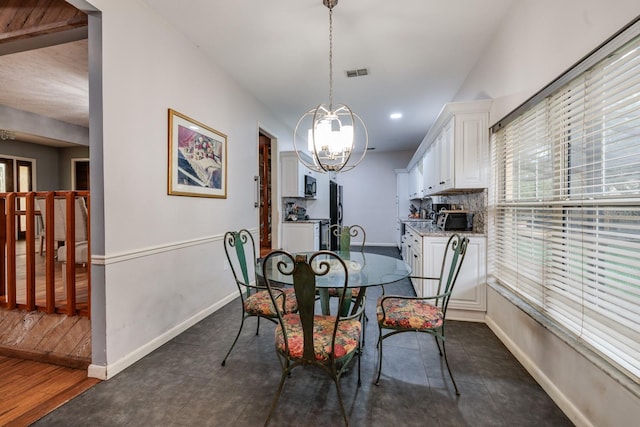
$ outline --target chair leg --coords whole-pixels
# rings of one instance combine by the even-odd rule
[[[380,375],[381,377],[382,357],[382,341],[383,339],[382,330],[379,326],[379,336],[377,345],[378,351],[378,368],[377,377],[375,383],[375,385],[379,385]]]
[[[336,386],[337,393],[340,407],[342,412],[346,427],[347,426],[350,425],[349,424],[347,415],[344,407],[341,390],[339,383],[339,379],[340,378],[335,375],[334,376],[334,382]]]
[[[362,349],[359,349],[357,354],[358,360],[358,382],[357,384],[359,388],[361,385],[361,359]]]
[[[289,362],[287,362],[285,366],[284,364],[280,382],[278,388],[270,409],[269,413],[264,425],[265,427],[268,425],[271,418],[276,407],[283,389],[284,384],[286,377],[290,375]]]
[[[454,387],[456,395],[460,395],[457,385],[455,381],[451,370],[449,364],[446,353],[445,341],[443,339],[442,343],[442,347],[444,355],[445,363]]]
[[[260,320],[260,316],[257,316],[257,322],[256,335],[259,335]]]
[[[244,312],[243,314],[240,327],[236,336],[230,348],[224,358],[221,364],[221,366],[225,366],[226,362],[226,360],[229,356],[237,341],[241,333],[245,319],[245,317]]]
[[[444,355],[443,354],[442,350],[439,343],[438,337],[435,334],[434,337],[437,347],[439,351],[440,356]]]
[[[364,320],[362,323],[362,347],[364,347],[366,342],[366,324],[368,321],[368,317],[366,316],[366,312],[363,311]]]

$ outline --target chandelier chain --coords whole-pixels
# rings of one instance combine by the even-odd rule
[[[333,108],[333,92],[332,88],[333,84],[333,74],[332,70],[333,66],[332,59],[333,37],[332,28],[332,19],[333,7],[329,7],[329,108],[332,112]]]

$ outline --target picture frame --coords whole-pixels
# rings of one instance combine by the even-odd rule
[[[168,109],[168,195],[220,198],[227,198],[227,136],[220,132],[172,109]]]

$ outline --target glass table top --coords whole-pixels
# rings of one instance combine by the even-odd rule
[[[347,266],[349,278],[348,287],[362,287],[382,285],[392,283],[407,277],[411,272],[410,266],[402,260],[392,257],[378,254],[355,251],[339,251],[335,253],[342,258]],[[343,279],[344,275],[342,268],[337,260],[326,255],[321,255],[313,259],[312,266],[317,270],[321,261],[328,260],[331,268],[328,274],[316,277],[316,287],[333,287]],[[285,262],[283,271],[290,271],[294,261],[283,255],[277,255],[267,259],[266,273],[269,279],[280,283],[293,284],[293,276],[280,273],[276,265],[280,260]],[[262,260],[257,267],[257,273],[262,277]],[[305,255],[309,257],[315,252],[297,253],[291,255]]]

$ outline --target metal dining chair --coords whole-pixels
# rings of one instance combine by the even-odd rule
[[[256,335],[259,335],[260,317],[275,323],[278,316],[266,287],[257,280],[256,269],[257,262],[254,238],[246,228],[238,231],[228,231],[224,237],[224,249],[237,286],[242,307],[242,316],[239,330],[233,342],[221,364],[224,366],[240,335],[246,318],[251,317],[257,317]],[[292,313],[297,311],[297,302],[292,288],[280,288],[273,292],[278,294],[276,300],[278,309],[286,313]]]
[[[362,240],[359,244],[355,245],[360,252],[364,252],[364,250],[366,239],[366,233],[363,227],[357,224],[351,225],[342,225],[334,224],[329,226],[329,233],[332,234],[338,238],[338,251],[350,251],[352,246],[351,239],[362,236]],[[361,291],[360,287],[351,288],[351,301],[356,301]],[[339,296],[340,289],[336,288],[329,288],[325,291],[328,293],[329,298]],[[329,300],[327,297],[321,299],[323,306],[323,312],[327,312],[328,308]],[[363,325],[363,347],[365,343],[364,329],[366,322]],[[368,318],[365,312],[365,320],[368,321]]]
[[[361,384],[360,375],[360,342],[362,326],[361,320],[364,304],[354,313],[343,315],[340,310],[347,292],[349,278],[346,262],[338,255],[329,251],[317,252],[308,257],[303,254],[294,256],[284,251],[272,251],[263,261],[262,265],[264,277],[273,302],[276,302],[279,295],[269,276],[268,265],[278,269],[277,273],[284,276],[292,276],[299,313],[286,313],[278,310],[278,325],[275,331],[275,345],[282,369],[280,382],[265,424],[269,423],[276,407],[286,380],[294,368],[309,365],[319,367],[331,377],[336,386],[339,403],[346,426],[348,418],[344,407],[340,382],[340,377],[347,369],[354,357],[358,357],[358,388]],[[335,282],[339,281],[341,291],[338,304],[331,304],[335,312],[325,315],[316,313],[316,303],[317,277],[330,275]],[[309,402],[300,402],[304,405]]]
[[[362,241],[358,246],[359,251],[363,253],[366,239],[366,233],[363,227],[359,225],[342,225],[334,224],[329,227],[329,232],[338,238],[338,251],[350,251],[351,245],[351,238],[362,236]],[[329,288],[328,291],[330,297],[338,297],[339,288]],[[360,292],[360,288],[351,288],[352,295],[352,299],[355,300]]]
[[[464,259],[469,241],[469,238],[454,234],[449,239],[446,245],[439,277],[409,276],[413,278],[438,281],[436,295],[420,297],[382,295],[377,302],[377,317],[379,330],[378,349],[379,353],[377,378],[375,384],[379,385],[381,373],[383,356],[383,340],[399,333],[408,332],[420,332],[430,334],[434,336],[441,358],[444,354],[446,366],[455,389],[456,395],[460,394],[448,362],[445,344],[445,323],[448,304]],[[383,335],[383,330],[389,330],[389,332]]]

